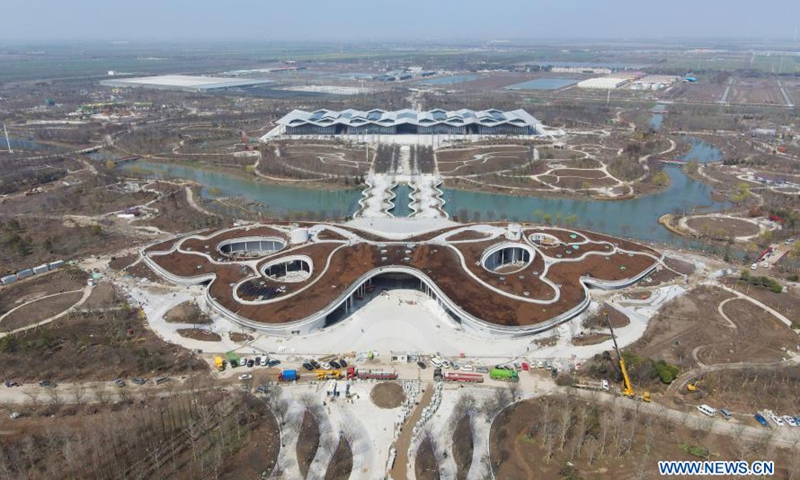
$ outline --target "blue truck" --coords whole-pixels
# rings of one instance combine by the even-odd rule
[[[296,381],[299,379],[299,375],[296,370],[282,370],[280,374],[279,375],[279,380],[288,382],[292,381]]]

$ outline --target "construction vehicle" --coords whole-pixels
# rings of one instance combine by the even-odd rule
[[[689,383],[686,386],[688,391],[691,392],[695,392],[700,384],[702,384],[702,380],[699,380],[699,379]]]
[[[515,370],[501,369],[497,368],[493,368],[490,372],[490,378],[496,380],[513,381],[515,382],[519,380],[518,374]]]
[[[349,366],[347,369],[346,379],[353,379],[357,378],[362,379],[390,380],[394,380],[398,378],[397,373],[393,371],[373,370],[365,370],[357,369],[353,366]]]
[[[225,361],[221,356],[218,356],[214,357],[214,364],[218,371],[223,371],[225,368]]]
[[[447,382],[477,383],[482,383],[484,379],[482,374],[474,373],[447,372],[442,379]]]
[[[613,328],[609,319],[608,313],[604,311],[604,315],[610,331],[615,350],[617,354],[620,368],[623,378],[623,387],[622,394],[626,397],[636,399],[636,394],[630,380],[626,367],[624,359],[622,356],[617,343]],[[649,403],[651,400],[649,392],[644,392],[637,398],[643,401]]]
[[[318,380],[334,379],[338,379],[342,377],[341,370],[327,370],[319,369],[315,370]]]

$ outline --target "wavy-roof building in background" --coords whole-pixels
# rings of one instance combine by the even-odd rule
[[[406,109],[395,111],[386,111],[379,109],[364,111],[350,109],[339,111],[323,109],[312,112],[299,110],[294,110],[277,121],[283,135],[353,135],[376,134],[399,135],[439,134],[458,135],[543,135],[545,132],[541,122],[524,110],[502,111],[495,109],[477,111],[466,109],[447,111],[440,109],[421,111]]]

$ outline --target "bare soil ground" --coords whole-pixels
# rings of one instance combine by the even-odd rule
[[[426,438],[421,444],[418,449],[414,465],[416,478],[419,480],[438,480],[441,478],[438,470],[438,464],[435,457],[432,444],[430,438]]]
[[[311,464],[319,446],[320,434],[319,428],[317,422],[314,417],[310,412],[306,411],[302,423],[296,446],[296,454],[298,463],[302,477],[306,478]]]
[[[685,389],[680,393],[686,403],[695,404],[703,403],[724,406],[734,413],[744,413],[749,424],[756,425],[751,413],[765,409],[770,409],[781,414],[796,414],[800,409],[800,398],[796,394],[800,386],[800,371],[795,367],[781,367],[770,369],[747,368],[739,370],[730,370],[711,372],[703,376],[695,392],[689,392]],[[769,396],[763,393],[770,392]]]
[[[642,286],[655,286],[663,284],[668,283],[679,278],[681,276],[669,269],[661,267],[661,269],[653,272],[646,277],[642,281]]]
[[[572,344],[578,346],[595,345],[606,341],[612,338],[610,334],[601,334],[595,333],[593,334],[588,334],[577,336],[572,339]]]
[[[765,288],[741,285],[734,279],[729,279],[725,281],[728,287],[735,289],[757,300],[774,309],[794,322],[800,322],[800,294],[796,288],[790,288],[786,293],[775,293]]]
[[[113,284],[104,282],[98,284],[87,299],[81,306],[82,309],[96,309],[117,307],[120,299],[115,289]]]
[[[152,204],[151,207],[155,208],[159,211],[155,217],[150,219],[137,221],[136,224],[153,226],[167,232],[185,232],[197,230],[208,227],[221,225],[222,221],[219,217],[206,215],[192,208],[188,202],[185,190],[181,189]],[[195,195],[196,199],[200,195]]]
[[[213,342],[217,342],[221,341],[221,336],[218,334],[209,330],[204,329],[200,328],[197,329],[193,328],[185,328],[176,330],[177,333],[183,337],[192,339],[200,341]]]
[[[440,173],[445,176],[454,176],[490,173],[519,167],[531,162],[531,152],[529,148],[522,146],[492,146],[486,147],[464,149],[438,150],[436,154],[436,160]]]
[[[0,214],[0,235],[3,235],[4,224],[7,231],[13,236],[19,236],[23,241],[15,247],[5,244],[0,239],[0,274],[11,273],[24,268],[31,268],[43,263],[58,260],[66,260],[114,252],[131,247],[132,237],[124,236],[114,227],[106,224],[99,225],[99,231],[95,226],[79,225],[72,221],[57,217],[49,218],[42,216],[14,217],[21,227],[11,232],[10,219]]]
[[[39,195],[21,196],[7,199],[3,204],[4,212],[10,214],[40,214],[55,215],[60,214],[83,215],[99,215],[121,210],[132,206],[141,205],[158,197],[151,193],[144,192],[136,193],[125,192],[108,185],[100,179],[90,179],[88,184],[83,184],[51,191]]]
[[[325,476],[325,480],[346,480],[350,477],[353,466],[353,457],[351,448],[348,441],[343,438],[341,438],[337,448],[328,466]]]
[[[169,323],[198,324],[208,324],[212,323],[210,318],[203,312],[200,309],[196,303],[191,301],[187,301],[170,309],[164,316],[164,320]]]
[[[0,316],[29,301],[52,294],[80,289],[84,287],[87,276],[85,272],[75,269],[64,269],[45,274],[41,274],[5,287],[0,288]]]
[[[681,274],[689,275],[695,272],[695,268],[694,264],[689,262],[678,259],[670,256],[666,256],[664,261],[667,266]]]
[[[692,218],[686,221],[690,227],[703,234],[716,236],[718,232],[724,232],[723,236],[749,236],[759,234],[759,227],[751,222],[729,218],[705,217],[699,218]]]
[[[180,347],[166,343],[147,328],[146,323],[134,309],[95,311],[88,313],[72,313],[40,328],[0,338],[0,377],[24,381],[42,380],[46,378],[56,381],[91,380],[107,380],[120,377],[149,376],[160,374],[178,374],[208,370],[207,364]]]
[[[263,409],[264,422],[253,430],[240,449],[226,461],[227,468],[221,478],[232,480],[241,480],[265,478],[270,474],[275,466],[281,446],[280,441],[280,430],[276,419],[267,409]]]
[[[370,398],[374,404],[381,408],[390,409],[399,407],[405,399],[405,395],[402,387],[399,383],[393,382],[383,382],[376,385],[371,391]]]
[[[583,400],[564,397],[548,397],[543,399],[534,399],[516,404],[499,415],[492,425],[490,436],[491,450],[491,465],[498,480],[514,480],[532,478],[544,480],[634,478],[657,478],[657,460],[700,460],[707,457],[716,460],[739,460],[743,451],[748,455],[767,455],[776,460],[776,475],[780,478],[798,465],[787,452],[743,440],[735,443],[729,436],[718,435],[672,423],[667,420],[610,405],[589,403]]]
[[[785,349],[796,349],[797,339],[791,330],[768,314],[748,302],[741,300],[731,300],[722,309],[738,328],[733,328],[718,312],[719,303],[734,296],[722,290],[710,287],[698,287],[666,304],[650,322],[642,338],[631,346],[631,350],[638,355],[667,361],[680,366],[684,370],[697,365],[694,356],[706,364],[750,362],[776,362],[787,356]]]
[[[456,480],[465,480],[468,474],[471,465],[474,447],[471,426],[470,415],[464,415],[458,422],[453,432],[452,443],[453,455],[457,469]]]
[[[236,332],[229,332],[229,337],[232,341],[239,342],[245,342],[252,341],[253,339],[254,338],[250,335],[242,333]]]
[[[101,480],[117,480],[121,472],[137,472],[143,478],[156,478],[184,480],[203,478],[216,469],[223,479],[259,479],[264,471],[270,472],[276,461],[280,445],[278,424],[262,402],[249,395],[231,393],[223,395],[218,392],[197,392],[192,395],[179,395],[162,398],[155,396],[134,400],[130,398],[115,402],[85,403],[92,398],[93,392],[87,391],[83,403],[77,404],[70,397],[13,407],[22,415],[14,421],[9,419],[9,410],[3,410],[0,416],[0,429],[3,433],[3,447],[0,451],[0,462],[5,465],[4,478],[39,480],[58,478],[91,478]],[[201,424],[200,411],[205,412],[205,421],[212,423],[214,435],[201,434],[191,437],[185,432]],[[164,445],[164,456],[151,457],[153,439]],[[213,408],[223,402],[231,408],[224,411]],[[71,452],[66,459],[61,453],[65,451]]]
[[[120,271],[124,270],[140,258],[138,253],[132,253],[124,256],[114,257],[109,263],[109,267],[115,270]]]
[[[608,318],[613,328],[621,328],[628,325],[630,322],[629,318],[624,314],[607,303],[604,303],[595,315],[589,316],[583,323],[584,328],[596,328],[603,329],[607,328],[607,323],[603,312],[608,313]]]
[[[35,301],[16,310],[3,319],[0,323],[0,331],[10,331],[40,322],[58,314],[66,310],[82,299],[83,292],[76,292],[59,294],[55,296]]]

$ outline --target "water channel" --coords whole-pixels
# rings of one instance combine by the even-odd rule
[[[469,219],[500,220],[503,215],[510,220],[536,221],[539,215],[550,214],[554,219],[559,212],[562,217],[577,215],[577,225],[611,234],[658,242],[679,243],[681,239],[657,224],[658,218],[666,213],[721,210],[729,205],[711,199],[712,187],[687,177],[680,168],[666,167],[671,182],[666,191],[625,201],[606,201],[587,199],[569,199],[525,197],[444,188],[445,209],[452,217],[465,213]],[[171,177],[192,180],[205,186],[201,193],[204,197],[213,198],[208,189],[214,188],[224,196],[240,196],[263,205],[272,214],[303,211],[326,212],[337,215],[353,213],[361,192],[355,189],[337,190],[312,189],[295,186],[277,186],[186,165],[154,163],[140,160],[120,167],[148,170],[155,177]],[[719,149],[699,139],[687,138],[692,148],[683,158],[705,162],[719,160],[722,156]],[[407,200],[405,208],[394,212],[398,216],[407,215]]]

